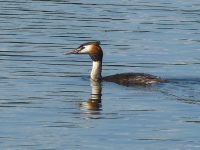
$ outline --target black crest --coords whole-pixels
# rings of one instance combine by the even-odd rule
[[[80,45],[80,47],[90,45],[100,45],[102,43],[99,41],[93,41],[91,42],[87,42]]]

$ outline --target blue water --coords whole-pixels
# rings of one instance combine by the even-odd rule
[[[80,149],[111,150],[121,149],[128,150],[136,149],[141,150],[198,150],[200,146],[200,137],[199,133],[200,127],[200,68],[200,10],[200,2],[196,0],[189,1],[185,0],[171,0],[167,1],[159,0],[152,1],[144,0],[95,1],[83,0],[72,1],[68,0],[9,0],[0,2],[0,113],[0,149],[9,150],[25,150],[29,149],[46,150]],[[152,87],[127,87],[105,82],[99,85],[92,83],[88,78],[91,67],[91,61],[89,56],[69,56],[63,55],[65,51],[69,51],[90,40],[101,40],[104,53],[103,76],[125,72],[141,72],[153,74],[168,80],[170,82]],[[96,98],[93,91],[97,91],[103,95]],[[93,103],[92,99],[97,99],[97,103]]]

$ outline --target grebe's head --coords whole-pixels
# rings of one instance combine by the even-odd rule
[[[89,55],[93,61],[102,61],[103,56],[103,52],[100,46],[100,41],[92,41],[94,42],[89,42],[81,44],[79,47],[74,50],[70,52],[66,52],[65,54],[89,54]]]

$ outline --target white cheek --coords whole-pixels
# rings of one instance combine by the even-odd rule
[[[89,46],[84,46],[85,48],[81,50],[80,54],[81,53],[84,54],[88,54],[91,47],[91,45],[87,45]]]

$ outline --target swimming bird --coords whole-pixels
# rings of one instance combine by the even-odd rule
[[[90,77],[93,81],[97,81],[99,82],[103,81],[112,82],[122,85],[129,86],[140,85],[144,86],[151,85],[157,83],[162,83],[166,81],[156,76],[144,73],[123,73],[102,77],[102,65],[103,55],[103,51],[100,45],[101,44],[100,41],[91,41],[93,42],[89,42],[81,44],[79,47],[72,51],[64,53],[68,55],[71,54],[88,54],[91,58],[93,62],[92,67],[91,74],[90,72]]]

